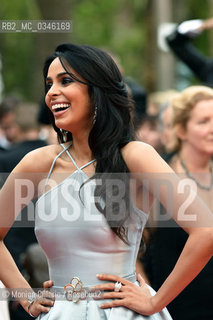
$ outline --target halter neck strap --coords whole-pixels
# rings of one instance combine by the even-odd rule
[[[57,159],[65,152],[67,151],[67,150],[71,145],[70,143],[66,148],[62,143],[63,149],[54,159],[51,166],[46,179],[45,182],[44,186],[46,186],[52,172]]]
[[[84,168],[88,166],[92,163],[95,162],[95,159],[92,160],[85,164],[79,168],[77,164],[68,150],[68,148],[64,148],[66,147],[62,144],[62,146],[64,149],[64,150],[67,154],[76,168],[77,170],[81,172]]]

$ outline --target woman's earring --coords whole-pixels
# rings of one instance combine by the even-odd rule
[[[93,119],[93,126],[95,124],[97,116],[97,106],[95,106],[95,109]]]
[[[61,134],[62,134],[64,144],[65,142],[66,144],[67,140],[68,131],[64,130],[65,129],[60,129]]]

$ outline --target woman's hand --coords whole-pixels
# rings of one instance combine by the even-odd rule
[[[41,313],[47,313],[51,310],[50,309],[54,304],[54,294],[47,290],[43,290],[39,295],[29,306],[28,308],[28,312],[31,313],[32,316],[37,317]],[[45,281],[43,284],[44,289],[47,289],[53,286],[53,283],[50,279],[49,281]]]
[[[100,297],[100,299],[114,299],[110,302],[104,303],[100,307],[104,309],[109,308],[122,306],[132,310],[140,314],[147,315],[151,315],[156,312],[154,305],[153,296],[151,296],[150,292],[144,280],[140,274],[138,274],[138,280],[141,286],[138,286],[127,280],[114,275],[102,274],[97,275],[99,280],[109,281],[113,281],[113,283],[106,283],[93,287],[91,291],[101,290],[110,292],[104,292]],[[120,282],[122,285],[118,292],[114,291],[115,287],[115,282]]]
[[[48,289],[52,287],[53,285],[53,281],[52,280],[48,280],[44,282],[43,283],[43,287],[44,289]]]

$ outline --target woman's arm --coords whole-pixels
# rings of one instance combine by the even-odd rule
[[[170,213],[175,221],[190,235],[175,267],[169,276],[159,290],[155,297],[155,301],[158,312],[178,295],[184,289],[186,285],[190,283],[203,268],[212,256],[213,252],[213,214],[205,204],[196,194],[192,189],[190,191],[183,188],[183,180],[180,180],[170,167],[166,164],[152,147],[137,142],[133,142],[128,145],[124,151],[124,157],[131,172],[136,173],[136,176],[143,179],[144,177],[150,179],[150,190],[153,194],[157,194],[158,198]],[[165,189],[164,179],[168,184]],[[160,184],[162,178],[162,186]],[[156,181],[158,184],[156,187]]]
[[[209,74],[213,68],[213,63],[212,59],[207,57],[195,47],[190,36],[190,32],[183,33],[179,31],[179,28],[182,24],[176,28],[172,33],[168,35],[166,39],[169,46],[177,58],[178,58],[188,66],[201,81],[206,83],[210,83],[211,77]],[[196,30],[202,31],[210,25],[210,23],[199,26],[201,27]]]
[[[149,315],[157,312],[161,310],[166,306],[191,282],[207,263],[212,256],[213,252],[213,215],[200,198],[196,196],[195,192],[191,190],[184,194],[180,191],[181,181],[173,171],[161,158],[153,148],[140,142],[131,142],[123,150],[123,155],[128,167],[137,180],[141,180],[145,179],[149,181],[149,190],[152,194],[156,194],[162,203],[179,225],[189,233],[189,237],[183,250],[173,270],[154,297],[148,296],[143,283],[140,277],[141,287],[135,286],[127,280],[111,275],[98,275],[99,279],[113,281],[121,281],[123,284],[121,292],[110,292],[104,294],[104,298],[114,298],[115,300],[102,306],[104,308],[116,306],[124,306],[145,315]],[[114,290],[114,284],[104,284],[96,287],[97,289],[110,290]],[[165,189],[165,180],[167,186]]]
[[[26,156],[22,160],[13,171],[8,178],[0,191],[0,254],[1,258],[0,271],[0,278],[7,288],[24,289],[30,294],[33,290],[24,278],[17,267],[12,257],[2,241],[9,230],[21,209],[29,203],[37,194],[37,188],[39,183],[44,176],[42,170],[41,151],[37,150],[30,153]],[[42,304],[51,305],[49,300],[46,299],[39,302],[36,302],[32,312],[36,317],[41,312],[48,312],[50,309]],[[20,299],[19,302],[27,312],[29,303],[27,299]],[[23,185],[23,196],[21,193],[22,187]],[[35,163],[38,164],[35,168]]]

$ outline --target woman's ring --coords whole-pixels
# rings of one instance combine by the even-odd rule
[[[116,282],[114,287],[114,291],[117,292],[119,292],[122,286],[121,282]]]

